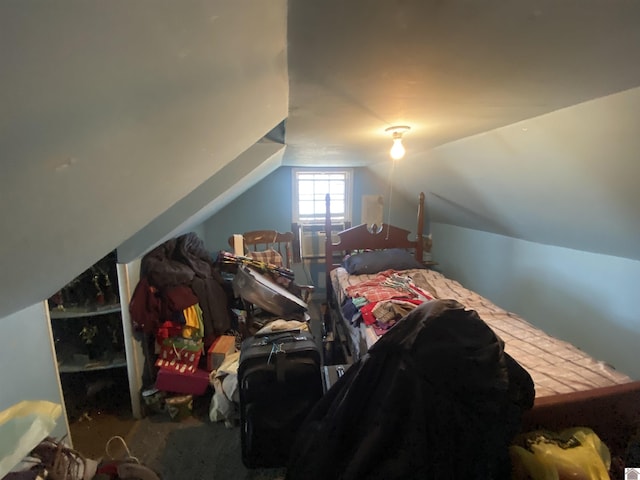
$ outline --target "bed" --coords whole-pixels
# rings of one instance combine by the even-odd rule
[[[327,235],[326,246],[327,311],[325,319],[340,333],[352,361],[356,361],[375,343],[384,330],[376,318],[374,323],[364,321],[360,307],[343,308],[348,301],[353,299],[354,286],[358,297],[358,287],[385,274],[396,275],[409,280],[419,291],[435,298],[450,298],[458,301],[467,308],[477,311],[480,316],[505,342],[505,350],[528,371],[534,381],[536,392],[534,408],[526,413],[523,427],[525,431],[541,428],[557,430],[572,426],[588,426],[595,430],[615,455],[622,455],[630,439],[640,429],[640,383],[580,350],[571,344],[552,337],[515,314],[504,309],[435,270],[427,268],[423,261],[424,243],[423,231],[424,197],[422,193],[418,196],[417,229],[413,240],[409,239],[410,231],[385,224],[378,228],[361,225],[339,232],[336,243]],[[393,268],[394,255],[385,256],[383,252],[398,249],[411,253],[414,265],[403,256],[400,267],[421,267],[417,268]],[[370,258],[364,269],[353,268],[348,259],[359,258],[353,253],[369,251]],[[329,200],[327,195],[325,229],[331,231]],[[384,259],[370,269],[371,258],[381,251]],[[379,267],[387,270],[376,272]]]

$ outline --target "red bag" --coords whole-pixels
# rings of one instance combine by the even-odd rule
[[[203,350],[203,341],[179,337],[171,337],[163,340],[160,346],[160,352],[155,363],[156,366],[162,369],[167,369],[183,373],[195,373]]]
[[[206,370],[198,369],[194,373],[185,374],[166,369],[161,369],[158,373],[155,386],[159,390],[176,393],[199,395],[203,395],[206,391],[209,384],[209,374]]]

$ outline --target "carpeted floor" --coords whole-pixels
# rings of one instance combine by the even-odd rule
[[[132,455],[158,473],[163,480],[270,480],[285,479],[285,469],[248,469],[242,464],[239,426],[228,428],[223,422],[213,423],[208,419],[208,410],[212,391],[208,391],[207,395],[194,398],[193,415],[179,422],[172,421],[167,413],[157,413],[136,421],[124,413],[128,408],[79,411],[71,426],[71,431],[74,447],[90,458],[96,459],[105,458],[105,446],[110,437],[117,435],[124,438]],[[312,304],[310,308],[312,332],[321,345],[320,307]]]
[[[138,421],[127,415],[120,415],[111,411],[93,411],[71,423],[71,431],[74,447],[87,457],[96,460],[109,458],[106,445],[110,438],[119,436],[123,438],[132,456],[158,473],[163,480],[223,480],[269,480],[284,479],[285,469],[248,469],[242,464],[239,426],[227,428],[223,422],[212,423],[208,418],[208,410],[212,391],[203,396],[194,399],[192,415],[180,421],[173,421],[166,412],[149,415]],[[116,458],[126,457],[126,451],[121,448],[120,442],[114,441],[108,451]]]
[[[285,479],[285,469],[248,469],[242,464],[241,457],[240,432],[239,427],[228,428],[222,423],[212,423],[193,416],[180,422],[169,421],[164,415],[155,415],[139,421],[129,437],[128,445],[132,455],[159,474],[163,480],[207,479],[212,480],[268,480]]]

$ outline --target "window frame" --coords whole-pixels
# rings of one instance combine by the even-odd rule
[[[345,207],[344,218],[332,217],[332,224],[337,223],[342,224],[351,222],[353,198],[353,168],[311,168],[307,167],[305,168],[292,168],[292,191],[293,195],[292,202],[292,222],[297,224],[309,226],[324,226],[325,217],[324,213],[320,221],[309,221],[300,219],[299,210],[299,174],[343,174],[344,178],[345,190],[344,194],[345,198]]]

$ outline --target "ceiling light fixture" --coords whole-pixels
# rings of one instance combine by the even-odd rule
[[[384,131],[392,134],[393,144],[390,151],[390,155],[393,160],[399,160],[403,158],[405,154],[405,149],[402,143],[402,136],[410,130],[410,126],[393,126],[388,128]]]

